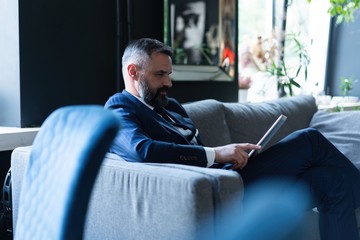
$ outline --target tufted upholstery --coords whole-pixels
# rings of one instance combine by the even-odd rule
[[[106,152],[116,134],[118,127],[118,122],[115,115],[99,106],[70,106],[58,109],[47,118],[34,141],[28,164],[23,180],[20,197],[18,216],[15,234],[15,239],[23,240],[28,239],[82,239],[83,229],[89,196],[99,168]]]

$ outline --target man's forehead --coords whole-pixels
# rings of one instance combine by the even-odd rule
[[[172,62],[171,57],[165,54],[159,54],[155,55],[153,53],[149,61],[148,68],[158,71],[168,72],[172,70]]]

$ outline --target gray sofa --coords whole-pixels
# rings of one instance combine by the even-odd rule
[[[214,239],[219,233],[216,227],[226,213],[228,203],[237,198],[241,207],[241,199],[243,192],[243,185],[241,177],[236,172],[219,169],[212,169],[172,164],[160,164],[130,163],[113,154],[108,154],[103,163],[96,181],[91,198],[85,230],[85,239],[176,239],[197,240],[202,233],[202,229],[206,229],[207,239]],[[213,146],[227,144],[234,142],[249,142],[256,143],[277,117],[282,113],[288,116],[288,120],[274,138],[272,144],[293,131],[308,127],[318,128],[360,169],[360,150],[359,146],[360,136],[360,111],[355,111],[332,113],[318,111],[314,98],[310,96],[298,96],[260,103],[223,103],[213,100],[206,100],[189,103],[184,105],[190,116],[198,128],[205,146]],[[18,202],[22,176],[32,147],[19,147],[13,151],[11,160],[12,180],[13,218],[15,229],[18,209]],[[303,233],[304,239],[319,239],[317,220],[317,215],[315,211],[309,211],[304,223],[299,225],[297,230]]]

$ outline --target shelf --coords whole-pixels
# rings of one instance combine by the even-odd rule
[[[336,111],[340,111],[338,110],[341,109],[341,111],[345,111],[360,110],[360,102],[357,102],[353,103],[341,103],[325,105],[318,105],[318,109],[320,110],[324,110],[332,112]]]

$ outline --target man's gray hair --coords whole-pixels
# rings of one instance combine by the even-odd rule
[[[155,39],[145,38],[140,38],[142,39],[135,40],[129,43],[124,52],[122,59],[122,70],[124,75],[126,72],[126,66],[131,62],[138,65],[142,68],[146,67],[146,65],[149,61],[150,57],[153,53],[162,53],[172,57],[173,53],[172,48],[165,44]]]

